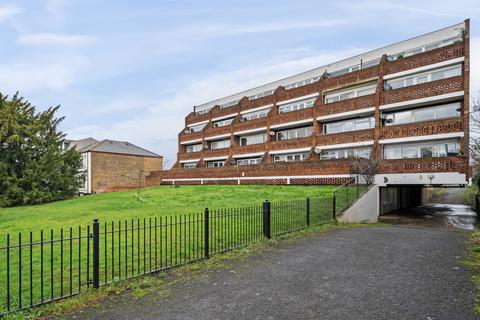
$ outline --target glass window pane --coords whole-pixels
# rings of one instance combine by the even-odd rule
[[[399,124],[408,123],[412,121],[411,116],[411,111],[406,111],[404,112],[400,112],[395,114],[395,124]]]
[[[420,150],[420,154],[422,158],[431,157],[433,157],[433,146],[422,146]]]
[[[417,147],[413,146],[409,147],[408,146],[402,148],[402,157],[405,158],[418,158],[418,151]]]
[[[387,159],[400,159],[401,157],[401,147],[385,147],[384,152],[384,158]]]
[[[420,121],[424,121],[433,120],[434,118],[434,111],[428,108],[426,109],[413,110],[413,114],[414,119],[416,122]]]

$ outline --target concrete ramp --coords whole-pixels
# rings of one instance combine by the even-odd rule
[[[375,223],[378,221],[379,209],[379,189],[377,185],[372,185],[369,190],[358,199],[348,208],[344,211],[340,217],[338,217],[338,221],[344,223]]]

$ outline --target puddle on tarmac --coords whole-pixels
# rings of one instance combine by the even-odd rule
[[[452,204],[430,204],[419,207],[404,209],[391,213],[379,216],[379,222],[395,224],[410,224],[433,227],[442,227],[469,230],[473,230],[477,221],[475,212],[468,205]]]

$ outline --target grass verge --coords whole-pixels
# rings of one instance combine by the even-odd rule
[[[471,267],[474,271],[475,275],[472,276],[472,280],[475,288],[476,293],[475,304],[475,312],[480,315],[480,229],[476,228],[470,236],[469,243],[469,253],[466,262],[467,266]]]

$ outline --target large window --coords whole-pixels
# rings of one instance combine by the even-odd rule
[[[186,153],[190,153],[197,152],[201,151],[202,147],[202,144],[196,144],[194,145],[190,145],[186,146]]]
[[[385,81],[384,86],[386,90],[401,88],[419,84],[448,78],[458,76],[462,74],[462,67],[463,66],[459,65],[438,69],[416,74],[394,79],[389,80]]]
[[[277,141],[294,139],[308,137],[312,135],[313,126],[308,126],[310,127],[304,127],[285,130],[277,132]]]
[[[279,106],[279,112],[281,113],[285,113],[294,111],[313,107],[316,98],[311,98],[313,99],[309,99],[296,102],[283,105]]]
[[[237,160],[237,164],[238,166],[249,165],[256,165],[260,163],[261,162],[261,158],[247,158],[243,159],[239,159]]]
[[[207,161],[206,163],[208,168],[214,168],[223,167],[225,162],[226,161]]]
[[[195,168],[197,166],[197,162],[188,162],[190,163],[185,163],[183,164],[183,168],[190,169]]]
[[[240,146],[243,146],[256,144],[265,143],[267,139],[267,137],[266,133],[260,133],[262,134],[257,134],[245,136],[243,136],[239,138],[239,142]]]
[[[359,148],[345,149],[325,150],[321,152],[320,157],[321,160],[336,159],[342,159],[352,157],[365,158],[369,158],[370,156],[371,150],[370,146],[365,148]]]
[[[385,119],[385,126],[410,123],[424,121],[436,120],[460,116],[460,103],[452,103],[450,104],[442,105],[438,106],[421,108],[412,110],[394,112],[392,113],[387,113],[384,115]]]
[[[342,121],[324,124],[324,133],[329,134],[334,133],[347,132],[352,131],[369,129],[374,128],[375,124],[375,117],[368,117],[366,118],[361,118]]]
[[[243,114],[242,116],[242,120],[246,121],[258,119],[267,117],[268,113],[270,110],[270,108],[266,109],[264,109],[259,111],[248,113]]]
[[[321,79],[320,78],[318,75],[317,77],[315,77],[300,81],[286,85],[285,84],[285,89],[288,90],[295,88],[300,87],[313,83],[317,82]]]
[[[226,119],[217,121],[213,123],[213,126],[216,127],[221,127],[229,125],[233,122],[234,118],[229,118],[231,119]]]
[[[325,97],[325,103],[331,103],[344,100],[350,99],[375,93],[376,87],[376,83],[368,85],[339,91],[338,91],[326,94]]]
[[[210,146],[212,150],[219,149],[227,148],[230,147],[230,139],[224,139],[226,140],[212,141],[210,145]]]
[[[302,153],[298,153],[284,154],[274,155],[273,157],[273,161],[274,163],[291,162],[304,161],[307,157],[308,153],[306,152]]]
[[[450,156],[454,156],[458,155],[460,148],[459,142],[455,140],[451,140],[447,141],[430,142],[414,143],[398,145],[384,146],[384,159],[392,159],[415,158],[441,157]]]

